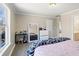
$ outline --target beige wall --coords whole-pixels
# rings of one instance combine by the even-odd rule
[[[52,21],[53,21],[53,19],[47,18],[46,17],[41,17],[41,16],[20,15],[20,14],[16,14],[16,31],[23,31],[23,30],[26,30],[27,31],[28,29],[27,29],[28,24],[31,24],[32,23],[32,24],[35,23],[35,24],[38,24],[38,27],[49,27],[50,26],[51,28],[47,30],[50,32],[50,36],[52,36],[53,30],[52,28],[53,26],[52,25],[53,22]],[[48,24],[50,24],[48,25]],[[51,25],[51,26],[50,25]],[[32,30],[33,30],[33,29]],[[50,31],[51,31],[51,32]]]
[[[78,29],[74,27],[74,19],[76,18],[74,18],[78,13],[79,15],[79,9],[75,10],[61,14],[62,27],[62,33],[61,33],[63,37],[68,37],[72,39],[73,40],[75,40],[74,35],[74,30],[76,30]],[[78,17],[77,16],[77,18],[78,18]],[[77,20],[76,19],[76,21],[77,21]]]
[[[75,15],[74,18],[74,33],[79,33],[79,15]]]
[[[27,30],[27,26],[28,24],[33,23],[38,24],[39,27],[43,26],[41,27],[46,26],[46,22],[48,19],[48,18],[36,16],[21,15],[17,14],[16,15],[16,31],[25,30]]]
[[[72,16],[67,14],[68,15],[62,15],[61,18],[62,27],[62,31],[61,35],[64,37],[67,37],[72,39],[73,41],[73,21]]]

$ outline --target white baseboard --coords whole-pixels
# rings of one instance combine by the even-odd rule
[[[15,44],[14,44],[11,51],[10,52],[9,56],[11,56],[12,53],[15,47]]]

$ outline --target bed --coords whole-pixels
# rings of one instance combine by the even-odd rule
[[[56,38],[50,38],[46,40],[39,40],[32,42],[31,43],[28,48],[28,49],[25,50],[25,54],[28,56],[34,56],[35,49],[41,46],[45,46],[46,44],[46,46],[52,44],[54,44],[62,42],[69,40],[70,40],[70,38],[64,37],[60,37]]]
[[[67,40],[68,41],[64,41],[59,43],[46,45],[40,46],[35,49],[34,56],[79,56],[79,41]]]

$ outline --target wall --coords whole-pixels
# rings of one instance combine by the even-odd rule
[[[75,15],[74,18],[74,33],[79,33],[79,15]]]
[[[61,18],[62,27],[62,31],[61,35],[64,37],[67,37],[72,39],[73,41],[73,21],[72,16],[67,14],[68,15],[62,15]]]
[[[42,27],[45,26],[46,26],[46,20],[48,19],[41,17],[37,16],[33,16],[23,15],[16,14],[16,23],[17,21],[16,26],[16,31],[27,30],[27,28],[28,24],[33,23],[38,24],[39,28],[40,27],[42,26]]]
[[[10,10],[10,44],[5,50],[2,55],[6,56],[11,54],[12,50],[13,46],[14,48],[15,42],[15,14],[14,14],[12,6],[10,4],[6,4]],[[8,33],[7,35],[9,35]]]
[[[62,15],[61,13],[61,17],[62,27],[62,31],[61,35],[64,37],[68,37],[72,39],[72,40],[76,39],[74,37],[74,15],[75,17],[78,13],[79,15],[79,9],[78,9],[71,11],[63,13]]]
[[[53,28],[53,26],[47,25],[47,22],[50,24],[53,20],[49,18],[39,16],[35,16],[25,15],[16,14],[16,31],[20,31],[25,30],[27,31],[28,29],[27,28],[28,24],[33,23],[38,24],[38,27],[48,27],[46,26],[50,27],[49,26],[51,27],[51,30],[48,30],[51,31],[51,32],[50,33],[50,37],[51,35],[52,37],[52,33],[51,33],[52,31],[53,32],[52,26]],[[50,20],[50,22],[47,21]],[[33,29],[32,28],[32,30],[33,30]]]

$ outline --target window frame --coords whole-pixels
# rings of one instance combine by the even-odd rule
[[[6,4],[2,3],[1,4],[5,10],[5,20],[6,18],[5,23],[6,21],[5,30],[5,45],[4,46],[0,48],[0,54],[1,56],[10,45],[11,44],[10,41],[10,10]]]

